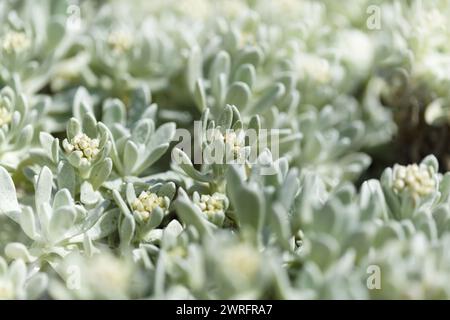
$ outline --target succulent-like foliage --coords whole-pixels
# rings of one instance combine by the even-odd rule
[[[57,5],[55,1],[49,0],[39,5],[31,1],[24,1],[15,8],[4,9],[7,14],[2,24],[0,54],[2,61],[0,68],[0,84],[13,86],[18,90],[22,89],[26,93],[36,93],[46,86],[52,77],[55,65],[65,54],[72,38],[67,34],[64,22],[65,7]]]
[[[443,0],[397,2],[374,0],[330,1],[197,0],[80,2],[19,0],[0,2],[0,299],[180,299],[409,299],[450,298],[449,248],[450,244],[450,186],[448,134],[449,120],[449,3]]]
[[[119,227],[120,239],[122,245],[127,245],[133,242],[145,242],[149,235],[149,232],[159,226],[165,216],[169,211],[171,201],[175,193],[175,185],[169,182],[164,184],[161,183],[155,184],[149,188],[138,188],[142,190],[137,193],[133,185],[129,182],[126,186],[126,203],[117,190],[113,190],[113,196],[122,213]]]
[[[116,228],[118,209],[104,211],[108,206],[107,200],[91,210],[87,210],[82,206],[76,205],[69,191],[64,188],[60,189],[53,195],[54,178],[51,172],[47,167],[43,167],[40,173],[35,180],[35,197],[33,206],[25,206],[21,208],[17,204],[14,185],[6,177],[3,184],[6,188],[2,195],[13,205],[14,211],[5,211],[5,213],[18,223],[23,231],[31,241],[31,245],[28,249],[23,243],[12,242],[5,246],[5,256],[16,259],[21,259],[26,262],[33,263],[39,266],[45,261],[53,263],[55,256],[63,257],[72,251],[77,249],[77,245],[83,245],[85,250],[90,253],[94,250],[92,240],[105,237]],[[6,170],[0,168],[4,176]]]
[[[10,87],[4,87],[0,92],[0,165],[14,170],[27,156],[28,151],[27,148],[30,148],[35,130],[34,126],[39,119],[43,112],[45,107],[45,102],[38,102],[35,106],[31,107],[27,99],[24,95],[15,93]]]
[[[24,262],[21,260],[14,260],[9,266],[2,256],[0,259],[0,299],[36,299],[43,293],[48,284],[48,279],[46,275],[42,273],[31,275],[28,272]]]

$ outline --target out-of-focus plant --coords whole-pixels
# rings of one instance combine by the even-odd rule
[[[450,175],[448,170],[448,82],[449,4],[446,0],[412,1],[349,0],[344,3],[328,0],[217,0],[121,1],[94,2],[38,1],[0,1],[0,299],[134,299],[139,298],[188,299],[408,299],[449,298]]]

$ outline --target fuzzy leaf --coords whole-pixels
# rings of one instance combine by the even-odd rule
[[[242,82],[234,82],[229,88],[226,96],[225,101],[228,104],[235,105],[241,110],[245,109],[249,101],[251,96],[251,92],[250,89],[246,83]]]
[[[133,172],[133,169],[139,158],[139,153],[138,148],[135,143],[134,143],[130,140],[128,140],[125,145],[124,150],[123,157],[123,161],[125,174],[129,174]]]
[[[17,200],[16,191],[14,184],[9,173],[4,168],[0,166],[0,214],[4,214],[11,215],[15,212],[19,212],[20,208]]]
[[[240,226],[254,231],[258,234],[261,230],[265,215],[265,202],[262,193],[255,187],[249,185],[245,185],[241,178],[240,174],[235,166],[231,166],[228,171],[226,176],[227,178],[227,193],[234,208],[235,208]]]
[[[37,209],[44,203],[50,203],[52,193],[53,179],[53,175],[48,167],[43,167],[38,177],[35,190],[35,205]]]
[[[103,183],[104,183],[111,173],[112,169],[112,160],[109,158],[107,158],[102,161],[98,163],[93,167],[92,172],[90,178],[91,183],[94,190],[98,190]]]
[[[38,240],[38,236],[35,217],[33,210],[29,207],[25,207],[20,214],[20,226],[27,236],[34,240]]]
[[[75,193],[76,183],[76,178],[75,171],[71,165],[67,162],[65,161],[61,161],[58,165],[58,172],[57,179],[58,187],[61,189],[67,189],[70,193],[73,197]]]

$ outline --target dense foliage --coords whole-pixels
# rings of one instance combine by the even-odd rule
[[[0,1],[0,299],[133,299],[137,298],[252,299],[411,299],[450,299],[450,173],[448,134],[450,114],[450,4],[447,0],[411,1],[353,0],[239,0],[103,1]],[[188,134],[197,144],[193,153],[177,145],[182,134]],[[231,153],[217,156],[216,147],[231,149]],[[205,154],[213,155],[218,162],[206,162]],[[249,132],[256,132],[256,144],[248,139]],[[200,153],[201,163],[194,161],[194,152]],[[243,161],[226,161],[243,155]],[[275,131],[277,142],[270,139]]]

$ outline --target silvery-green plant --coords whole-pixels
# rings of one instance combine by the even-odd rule
[[[264,246],[276,244],[289,251],[291,247],[291,241],[294,241],[298,227],[291,223],[290,215],[295,198],[299,190],[296,170],[288,171],[288,165],[286,159],[272,160],[269,151],[260,154],[259,160],[266,165],[262,168],[257,165],[253,165],[250,171],[239,165],[228,166],[224,181],[226,194],[215,193],[211,195],[194,192],[191,200],[184,190],[180,189],[178,197],[174,205],[182,221],[188,226],[193,226],[201,238],[209,237],[217,227],[237,229],[247,241],[257,246]],[[268,170],[268,162],[270,166],[270,175],[260,175]]]
[[[155,270],[155,298],[174,298],[185,297],[205,299],[254,299],[264,297],[263,291],[271,291],[271,298],[286,298],[289,291],[288,278],[286,271],[280,268],[281,256],[276,250],[261,252],[250,243],[246,243],[227,233],[220,232],[213,238],[207,238],[203,244],[192,241],[193,234],[187,229],[175,238],[176,232],[167,232],[162,239],[162,249],[157,260]],[[212,283],[210,279],[218,279]]]
[[[0,66],[0,82],[4,85],[9,85],[28,94],[36,93],[48,84],[52,75],[55,64],[64,56],[71,41],[71,37],[67,35],[64,20],[64,7],[55,5],[55,1],[48,0],[40,4],[29,1],[25,1],[16,8],[11,7],[4,11],[8,13],[3,23],[0,35],[0,55],[2,59]]]
[[[209,118],[210,114],[209,109],[204,109],[200,122],[200,127],[197,132],[194,132],[194,139],[198,139],[196,145],[194,144],[195,149],[189,148],[192,153],[190,156],[180,148],[183,144],[179,147],[175,147],[172,152],[175,167],[178,167],[196,183],[202,185],[213,192],[224,192],[225,182],[225,174],[230,162],[236,162],[241,165],[245,165],[252,149],[257,148],[257,145],[249,145],[245,140],[246,129],[243,124],[241,118],[240,113],[234,105],[226,105],[221,112],[217,122]],[[201,166],[200,170],[194,167],[193,159],[191,160],[192,155],[200,158]],[[259,130],[257,118],[249,124],[249,129],[259,132]],[[251,141],[254,144],[258,141]]]
[[[135,91],[135,98],[132,102],[133,113],[127,116],[126,107],[120,100],[106,100],[103,105],[102,110],[102,120],[107,126],[112,148],[111,153],[115,173],[121,178],[139,176],[149,172],[150,167],[163,156],[168,149],[171,141],[175,133],[175,123],[166,123],[156,128],[156,122],[157,104],[150,104],[149,92],[142,88]]]
[[[48,282],[48,277],[43,273],[38,273],[33,275],[29,273],[25,264],[22,260],[16,260],[8,265],[4,258],[0,256],[0,300],[21,299],[38,299],[46,289]]]
[[[289,67],[281,67],[275,70],[270,82],[259,79],[265,56],[257,46],[246,46],[231,54],[223,50],[217,53],[205,69],[202,53],[197,47],[191,48],[186,71],[187,87],[193,96],[196,106],[201,110],[210,109],[210,117],[217,122],[222,116],[224,108],[228,104],[234,105],[239,111],[243,123],[253,122],[258,116],[261,128],[276,129],[279,135],[279,148],[291,163],[304,167],[314,166],[316,170],[321,172],[329,184],[334,186],[342,180],[355,180],[370,164],[369,156],[360,151],[364,148],[369,148],[385,142],[390,139],[395,130],[390,113],[382,108],[378,100],[381,89],[377,79],[367,84],[363,101],[359,102],[347,95],[336,95],[322,102],[312,105],[297,88],[301,83],[299,74]],[[338,170],[333,166],[337,162],[341,162]],[[302,139],[300,146],[295,141]],[[308,122],[313,120],[314,124]]]
[[[95,117],[90,113],[86,113],[82,119],[82,123],[75,118],[71,118],[67,126],[67,138],[62,141],[65,158],[74,170],[76,176],[80,179],[79,183],[80,187],[80,198],[83,203],[90,204],[94,204],[102,197],[96,192],[106,180],[112,171],[112,161],[108,156],[111,148],[111,144],[106,127],[101,122],[97,123]]]
[[[0,164],[3,166],[13,170],[28,156],[28,152],[27,148],[31,147],[33,138],[35,131],[34,126],[41,116],[44,111],[47,104],[45,100],[41,100],[34,105],[30,105],[28,98],[24,95],[16,92],[9,87],[4,87],[0,92]]]
[[[317,183],[317,177],[307,175],[302,181],[303,187],[308,189],[308,193],[300,193],[295,213],[302,225],[302,246],[298,256],[291,256],[291,263],[294,267],[300,261],[304,261],[305,273],[299,274],[296,286],[312,289],[304,292],[306,298],[335,298],[339,297],[358,298],[392,298],[389,287],[394,290],[384,279],[380,290],[371,291],[366,284],[367,272],[371,268],[379,268],[388,272],[388,278],[395,277],[391,258],[404,248],[403,258],[399,259],[405,264],[405,269],[422,268],[413,262],[416,256],[412,248],[420,247],[424,250],[434,248],[436,243],[445,243],[448,214],[448,192],[444,179],[434,171],[437,167],[436,158],[428,157],[420,163],[406,167],[396,165],[392,171],[389,167],[381,179],[381,183],[377,180],[365,181],[358,195],[352,185],[343,186],[319,199],[314,195],[322,189],[323,185]],[[417,284],[416,298],[425,298],[427,294],[420,281],[435,281],[428,276],[431,269],[440,267],[431,264],[422,272]],[[421,184],[416,184],[415,172],[423,173],[423,182],[428,189],[418,194]],[[415,281],[411,273],[401,273],[405,276],[400,281]],[[429,295],[446,296],[445,290],[436,289]],[[388,174],[399,170],[401,170],[389,185]],[[335,284],[341,281],[345,292],[337,292]],[[403,168],[409,173],[403,181],[398,175],[403,176]],[[437,248],[437,259],[445,259]],[[397,292],[393,295],[407,297],[407,294]],[[404,187],[400,181],[408,182]],[[353,274],[350,278],[345,275],[349,273]],[[437,186],[441,180],[443,187]],[[398,215],[402,209],[403,215]]]
[[[370,292],[370,297],[376,299],[392,299],[396,298],[407,299],[448,299],[450,295],[448,287],[445,285],[448,275],[444,266],[448,263],[449,258],[446,249],[449,240],[447,234],[437,245],[434,240],[430,240],[424,235],[419,233],[414,235],[407,241],[402,241],[392,242],[388,244],[371,257],[368,257],[367,264],[375,265],[379,266],[380,270],[384,270],[380,290],[374,290]]]
[[[121,212],[121,217],[119,220],[119,227],[120,241],[122,246],[127,246],[135,243],[146,242],[151,235],[150,232],[159,226],[165,217],[169,212],[172,199],[175,193],[175,185],[169,182],[167,183],[156,183],[150,186],[136,186],[137,192],[133,184],[128,183],[125,188],[125,201],[117,190],[113,190],[113,197]]]
[[[345,123],[337,117],[338,109],[331,106],[326,106],[321,111],[312,110],[304,112],[299,118],[299,126],[304,133],[300,151],[297,160],[299,164],[300,168],[311,168],[322,175],[330,185],[335,186],[342,180],[353,180],[370,165],[371,160],[369,156],[358,151],[358,145],[361,146],[364,142],[364,124],[357,120]],[[345,111],[338,114],[343,117],[349,116],[351,111]],[[351,103],[345,107],[351,109]]]
[[[166,88],[173,73],[180,68],[182,48],[186,45],[174,37],[169,35],[172,31],[160,27],[160,22],[154,18],[144,17],[132,7],[118,4],[109,6],[103,6],[89,24],[87,28],[88,37],[84,37],[81,43],[88,54],[88,63],[84,65],[76,80],[93,90],[124,100],[127,105],[132,91],[145,84],[149,86],[152,91],[159,91]],[[129,17],[141,15],[138,19],[130,20]],[[68,84],[72,84],[69,79]]]
[[[0,299],[127,299],[131,298],[186,299],[408,299],[449,298],[450,179],[445,138],[448,115],[448,0],[398,2],[374,0],[351,0],[341,3],[329,0],[281,1],[199,0],[80,2],[22,0],[0,2]],[[402,144],[406,126],[414,133]],[[425,140],[421,130],[431,133]],[[403,154],[415,154],[405,160]]]
[[[65,257],[61,264],[58,266],[57,271],[62,279],[54,279],[49,285],[49,292],[57,299],[131,299],[144,294],[148,288],[148,280],[144,276],[138,265],[134,264],[130,258],[116,257],[106,249],[100,253],[97,253],[92,256],[87,258],[75,252]]]
[[[58,257],[62,257],[81,246],[88,255],[96,250],[92,241],[105,237],[115,230],[117,221],[118,209],[106,210],[108,206],[107,201],[101,203],[90,211],[75,203],[69,191],[64,188],[60,189],[55,193],[53,192],[54,178],[51,172],[47,167],[43,167],[40,173],[35,179],[35,197],[33,206],[20,206],[16,197],[15,186],[4,169],[0,167],[1,181],[4,188],[2,194],[3,206],[8,206],[9,210],[2,208],[2,213],[7,215],[18,224],[29,239],[26,244],[14,242],[9,243],[5,248],[6,256],[33,264],[38,271],[42,266],[44,262],[58,263]]]

